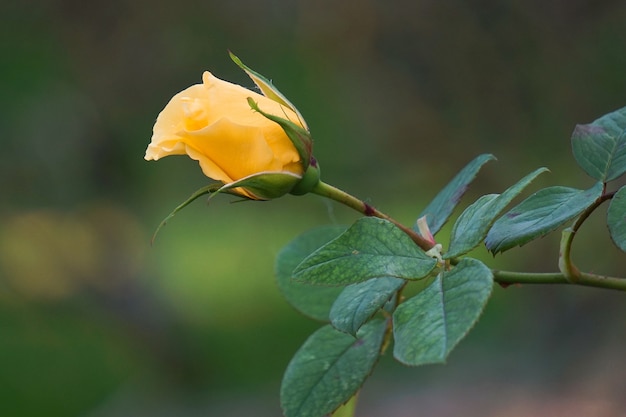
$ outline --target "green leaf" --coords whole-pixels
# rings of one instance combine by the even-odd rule
[[[487,235],[489,229],[494,223],[496,219],[511,201],[518,195],[539,175],[544,172],[549,171],[545,168],[540,168],[523,178],[500,195],[492,194],[483,196],[465,210],[457,220],[452,230],[450,247],[444,257],[446,259],[457,257],[467,253],[473,249],[481,243]]]
[[[372,278],[389,277],[408,279],[418,279],[426,277],[436,266],[436,260],[428,256],[403,232],[390,222],[381,219],[370,217],[364,217],[355,222],[345,233],[319,249],[301,262],[294,271],[293,278],[297,280],[313,284],[326,285],[345,285],[365,281]]]
[[[589,189],[581,190],[559,186],[549,187],[536,192],[496,221],[489,232],[485,241],[487,247],[492,253],[502,252],[516,246],[520,246],[536,238],[543,236],[557,228],[578,215],[593,203],[602,194],[603,184],[599,182]]]
[[[330,311],[329,315],[331,323],[337,330],[354,335],[362,325],[376,313],[395,293],[399,289],[403,286],[406,281],[397,278],[387,277],[382,277],[347,286],[335,301]]]
[[[320,247],[334,239],[346,230],[345,226],[332,225],[313,229],[295,238],[280,251],[277,257],[275,266],[278,287],[285,298],[295,309],[307,316],[320,321],[328,321],[329,312],[334,301],[342,291],[343,287],[327,287],[313,286],[292,280],[292,274],[297,265],[304,259]]]
[[[626,251],[626,186],[622,186],[616,193],[612,199],[607,212],[607,221],[610,234],[613,241],[622,251]]]
[[[339,332],[329,325],[323,327],[312,334],[297,352],[287,367],[281,386],[281,404],[286,417],[321,417],[334,411],[353,396],[373,370],[379,356],[387,325],[386,320],[373,320],[362,327],[358,334],[358,338]]]
[[[451,351],[476,323],[491,293],[493,285],[493,277],[490,269],[476,259],[465,258],[452,271],[440,273],[430,286],[423,291],[399,305],[393,315],[394,357],[399,361],[407,365],[419,365],[444,362]]]
[[[436,234],[446,222],[459,202],[461,198],[467,190],[470,183],[473,181],[481,167],[488,161],[497,159],[493,155],[487,154],[482,154],[477,157],[467,165],[445,186],[422,212],[419,216],[419,218],[426,216],[427,223],[432,234]]]
[[[588,175],[602,182],[607,182],[617,178],[626,172],[626,107],[603,116],[590,124],[576,126],[571,138],[573,154],[578,164]]]

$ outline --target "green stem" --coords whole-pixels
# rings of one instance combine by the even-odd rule
[[[571,259],[571,250],[574,238],[577,232],[589,216],[604,202],[612,198],[616,193],[612,192],[610,193],[602,194],[594,203],[585,209],[577,219],[573,226],[564,230],[563,229],[560,245],[559,262],[559,268],[570,283],[576,284],[583,278],[581,273]],[[606,184],[604,186],[606,189]]]
[[[508,271],[492,270],[493,275],[496,282],[507,285],[518,284],[568,284],[626,291],[626,279],[622,278],[605,276],[583,272],[579,272],[578,280],[575,282],[571,281],[564,273],[557,272],[553,273],[533,273]]]
[[[560,270],[570,283],[576,283],[580,280],[581,274],[577,267],[573,263],[571,259],[571,250],[573,239],[576,233],[573,228],[568,227],[562,231],[562,235],[560,243],[558,265]]]
[[[572,228],[575,233],[582,225],[592,212],[596,210],[601,204],[608,200],[613,198],[616,192],[611,192],[609,193],[603,194],[590,206],[580,215]],[[606,188],[606,183],[605,186]]]
[[[311,192],[318,195],[334,200],[351,208],[362,214],[387,220],[395,225],[408,235],[417,245],[425,251],[427,251],[434,247],[435,243],[426,239],[413,230],[403,225],[399,222],[359,199],[329,184],[320,181]]]
[[[350,398],[350,400],[330,415],[332,417],[354,417],[356,409],[358,399],[359,391],[354,396]]]

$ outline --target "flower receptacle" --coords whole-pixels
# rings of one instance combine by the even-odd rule
[[[315,158],[311,157],[311,160],[301,180],[294,186],[290,192],[290,194],[297,196],[306,194],[312,191],[320,181],[320,171],[319,167]]]

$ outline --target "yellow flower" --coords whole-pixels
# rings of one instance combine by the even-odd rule
[[[194,85],[175,95],[159,115],[154,126],[152,140],[145,153],[145,160],[156,160],[169,155],[186,155],[198,161],[205,175],[226,185],[230,192],[249,198],[260,200],[274,198],[290,191],[301,179],[310,161],[304,161],[294,143],[282,125],[267,117],[273,116],[281,119],[307,134],[306,125],[294,108],[284,101],[280,102],[215,77],[209,72],[204,72],[202,84]],[[252,109],[249,100],[256,104],[258,112]]]

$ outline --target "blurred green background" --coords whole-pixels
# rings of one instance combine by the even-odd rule
[[[198,201],[171,221],[151,248],[150,237],[162,217],[206,181],[195,162],[180,156],[149,164],[142,159],[156,116],[174,93],[201,81],[202,71],[252,88],[252,83],[227,57],[228,48],[271,80],[299,107],[311,128],[324,179],[359,196],[409,225],[432,196],[467,162],[479,153],[494,153],[500,160],[485,167],[463,202],[464,206],[483,193],[500,191],[540,165],[552,169],[533,186],[562,185],[586,188],[593,183],[576,167],[568,146],[572,128],[626,105],[626,3],[618,1],[418,1],[349,0],[197,1],[157,2],[121,0],[97,2],[53,1],[0,2],[0,416],[278,416],[280,377],[291,356],[309,333],[320,325],[300,316],[283,301],[273,281],[273,259],[284,244],[301,232],[322,224],[352,222],[356,215],[313,196],[289,197],[266,203],[231,204],[228,196],[215,199],[209,207]],[[626,303],[623,294],[592,289],[526,286],[497,289],[480,323],[452,355],[447,365],[410,369],[399,366],[387,355],[363,390],[358,416],[613,416],[625,413]],[[626,258],[610,244],[600,210],[585,227],[575,245],[575,257],[581,269],[626,276]],[[558,233],[493,259],[482,250],[476,254],[497,268],[555,271]]]

